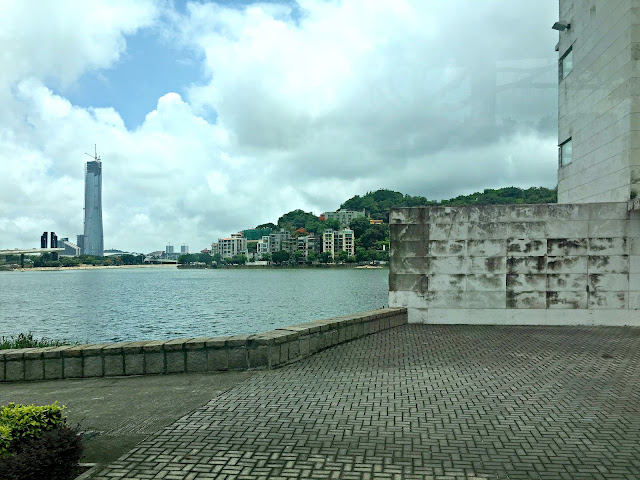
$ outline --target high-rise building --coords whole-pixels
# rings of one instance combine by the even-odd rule
[[[102,212],[102,167],[100,159],[96,153],[93,160],[86,163],[85,188],[84,230],[82,245],[82,254],[102,256],[104,252]]]

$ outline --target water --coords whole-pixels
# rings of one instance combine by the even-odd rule
[[[294,324],[379,308],[388,303],[388,269],[257,269],[182,270],[160,267],[148,268],[7,272],[0,272],[0,335],[6,336],[31,331],[35,336],[90,343],[258,333]]]

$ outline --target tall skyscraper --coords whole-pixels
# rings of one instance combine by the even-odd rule
[[[104,252],[102,215],[102,166],[96,150],[93,160],[86,163],[85,188],[84,231],[82,246],[82,254],[103,256]]]

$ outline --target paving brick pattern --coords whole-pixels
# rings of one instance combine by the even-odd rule
[[[337,479],[354,480],[377,479],[572,479],[640,479],[640,329],[620,327],[524,327],[407,325],[345,344],[284,368],[255,375],[155,435],[107,467],[96,479]]]

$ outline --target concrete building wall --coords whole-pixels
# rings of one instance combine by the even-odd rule
[[[390,216],[391,249],[390,254],[389,307],[408,307],[409,322],[481,324],[573,324],[640,325],[640,210],[629,211],[625,202],[588,204],[498,205],[459,207],[427,207],[392,209]]]
[[[571,49],[574,67],[564,79],[559,79],[558,99],[559,145],[571,138],[572,150],[572,162],[565,166],[558,166],[558,203],[611,202],[625,202],[640,193],[640,142],[634,132],[640,128],[640,80],[638,76],[640,55],[640,0],[597,1],[593,0],[559,0],[559,20],[571,23],[570,29],[559,33],[559,60]]]

